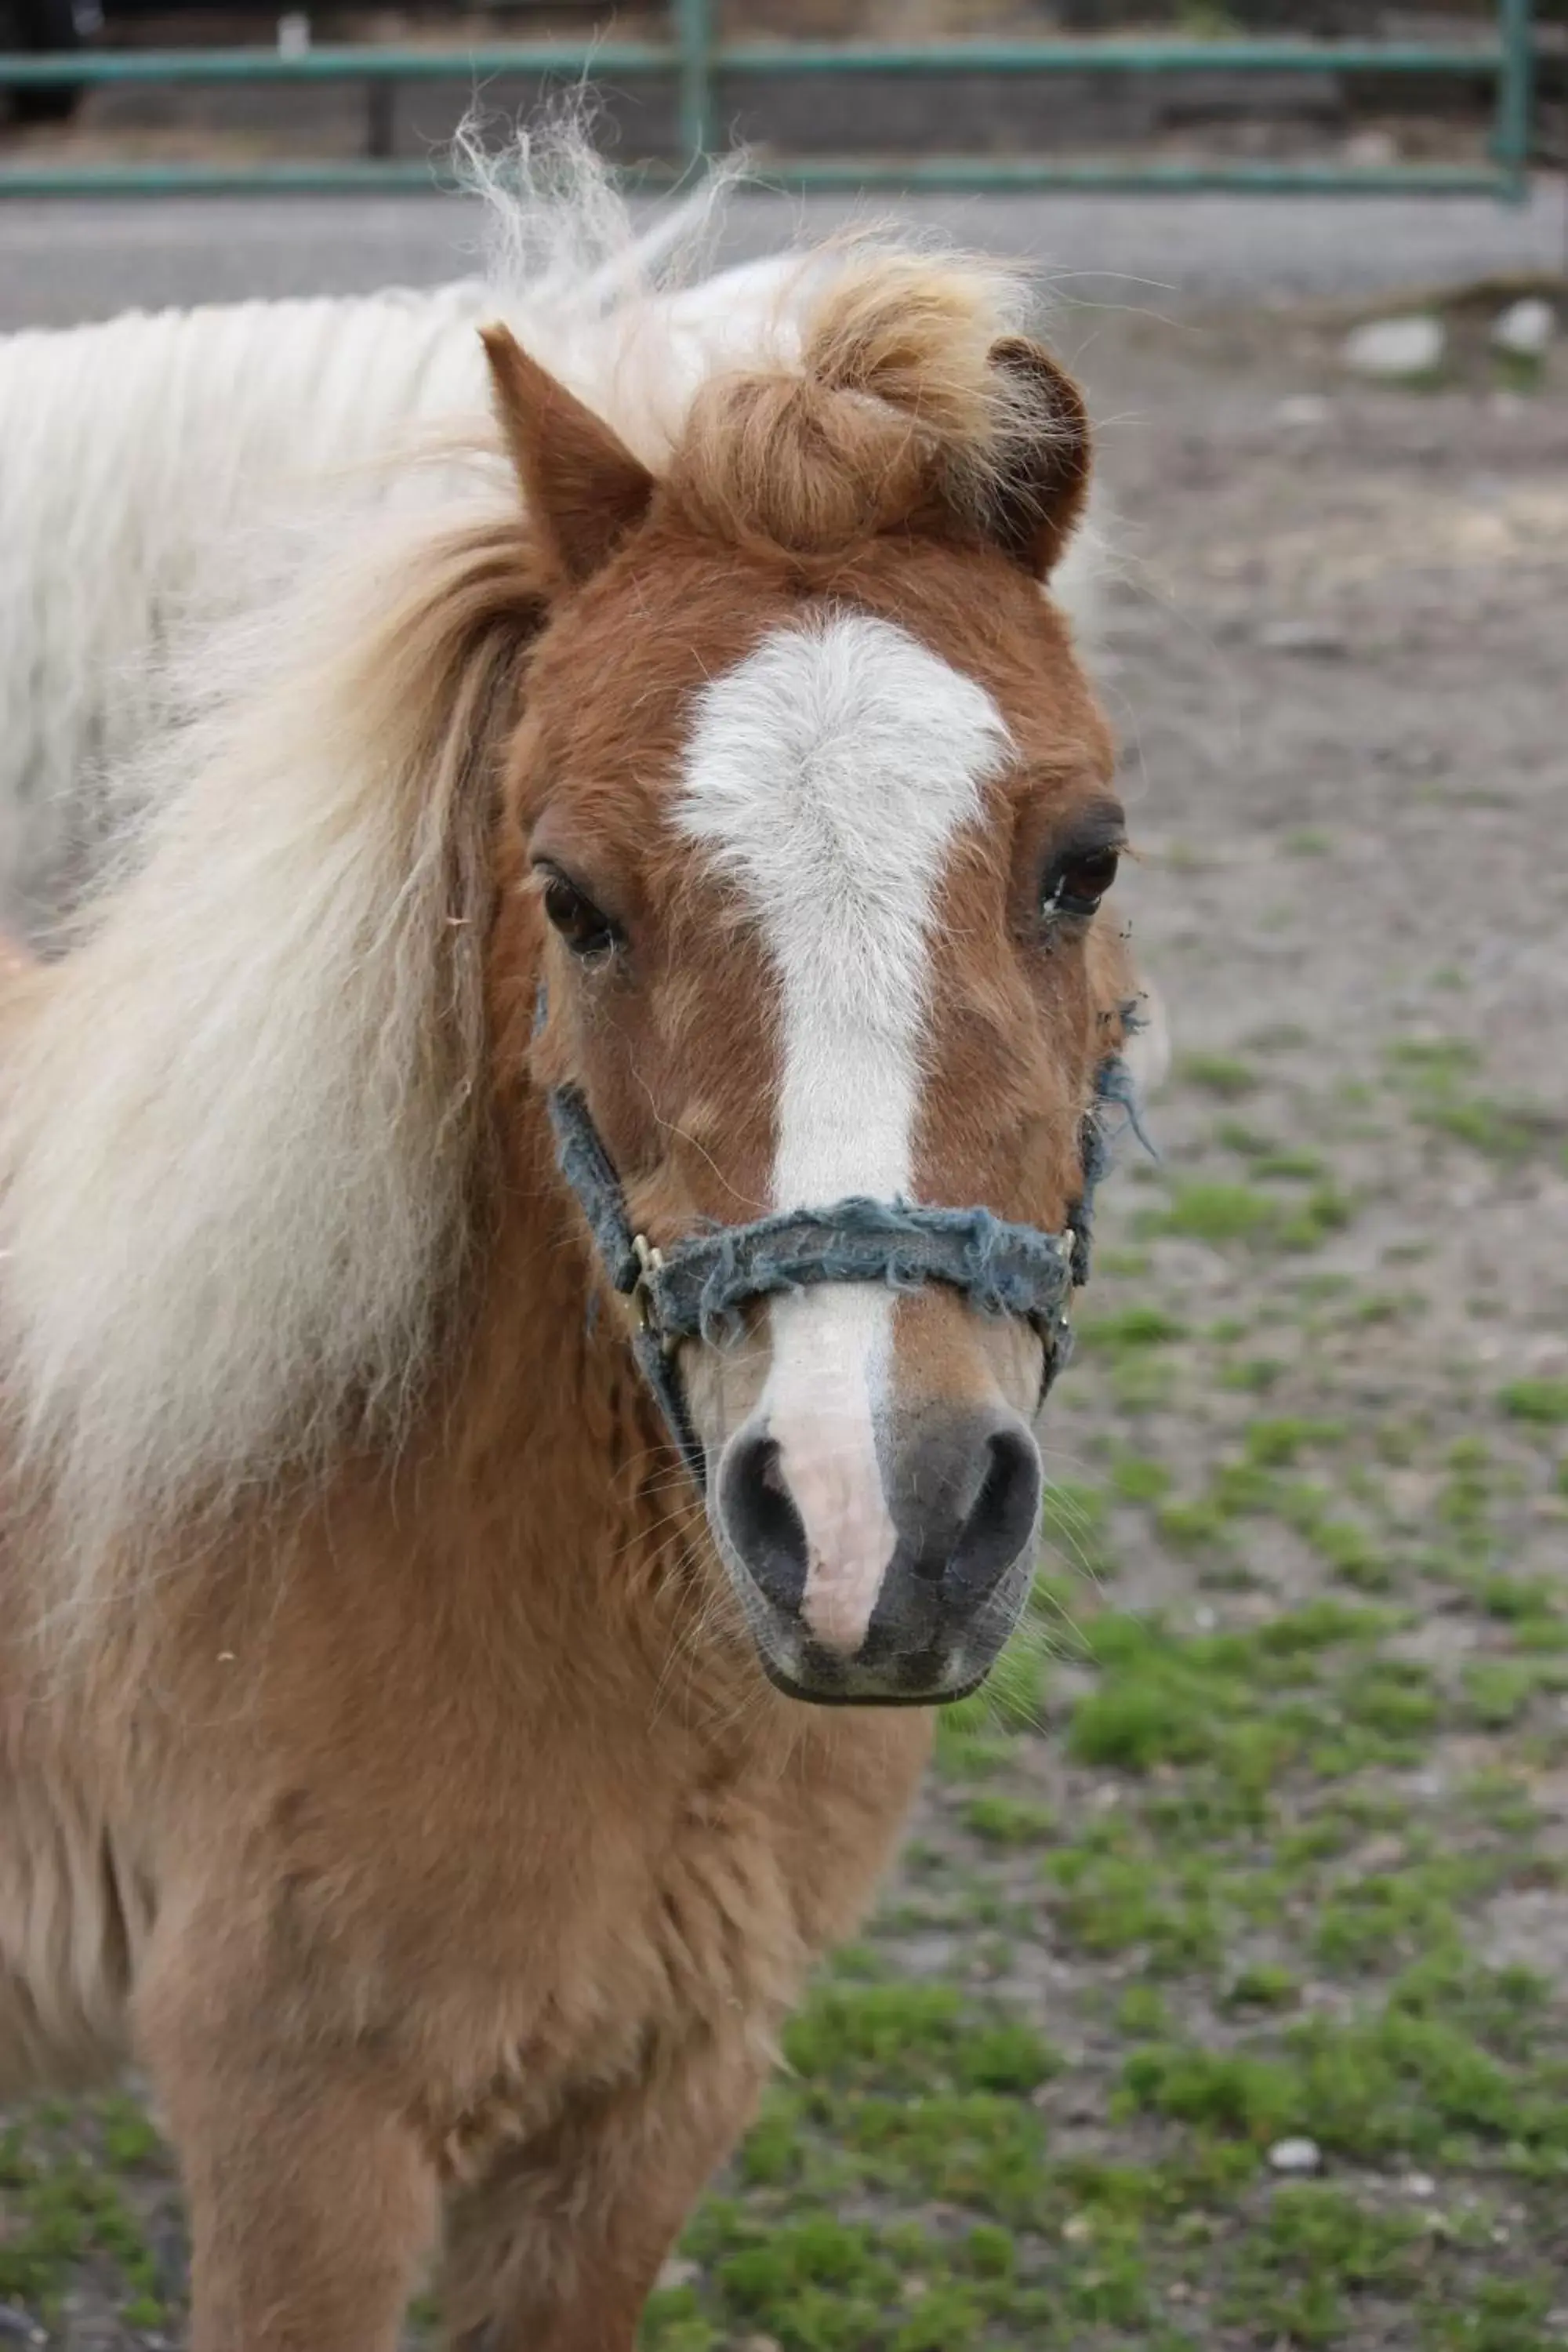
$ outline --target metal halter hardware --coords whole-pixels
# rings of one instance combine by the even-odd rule
[[[850,1196],[826,1209],[787,1212],[741,1225],[700,1229],[661,1251],[631,1226],[622,1185],[580,1090],[569,1086],[553,1088],[547,1097],[561,1170],[587,1221],[611,1286],[630,1303],[632,1349],[697,1487],[706,1488],[706,1458],[689,1419],[675,1356],[679,1342],[691,1338],[719,1343],[739,1333],[742,1307],[758,1299],[826,1283],[879,1283],[910,1291],[934,1280],[955,1288],[981,1313],[1023,1318],[1038,1333],[1045,1354],[1040,1401],[1071,1352],[1070,1299],[1089,1276],[1091,1197],[1110,1160],[1104,1112],[1119,1105],[1137,1131],[1137,1113],[1130,1073],[1119,1055],[1110,1055],[1099,1067],[1095,1106],[1085,1127],[1082,1192],[1065,1231],[1055,1234],[999,1220],[984,1208],[944,1209]]]

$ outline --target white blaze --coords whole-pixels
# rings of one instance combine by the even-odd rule
[[[679,821],[747,893],[779,978],[782,1050],[772,1204],[779,1210],[822,1206],[856,1192],[884,1199],[909,1194],[929,979],[929,929],[940,879],[955,834],[981,814],[980,787],[1007,742],[1002,716],[986,692],[890,622],[847,613],[811,625],[780,629],[698,698]],[[879,1286],[826,1286],[772,1303],[772,1367],[761,1403],[806,1534],[810,1559],[803,1612],[816,1639],[852,1654],[861,1644],[896,1539],[876,1447],[890,1376],[894,1295]]]

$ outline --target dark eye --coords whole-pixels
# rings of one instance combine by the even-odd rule
[[[1044,914],[1084,918],[1092,915],[1116,879],[1119,865],[1119,852],[1112,846],[1071,854],[1050,871],[1041,903]]]
[[[621,942],[621,934],[616,924],[563,874],[547,873],[542,895],[546,917],[574,953],[586,960],[607,958]]]

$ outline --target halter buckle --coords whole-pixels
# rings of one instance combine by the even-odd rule
[[[653,1283],[665,1265],[663,1254],[658,1247],[650,1244],[646,1234],[638,1233],[632,1236],[632,1247],[638,1267],[637,1279],[629,1295],[629,1305],[638,1329],[646,1332],[654,1321],[650,1301]]]

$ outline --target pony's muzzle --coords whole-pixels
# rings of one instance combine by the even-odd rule
[[[738,1431],[722,1454],[713,1496],[719,1529],[766,1669],[776,1685],[793,1696],[822,1703],[935,1703],[959,1697],[983,1679],[1017,1618],[1033,1565],[1042,1486],[1039,1452],[1020,1416],[1000,1405],[924,1408],[877,1439],[877,1492],[832,1447],[830,1431],[810,1454],[781,1444],[761,1413]]]

